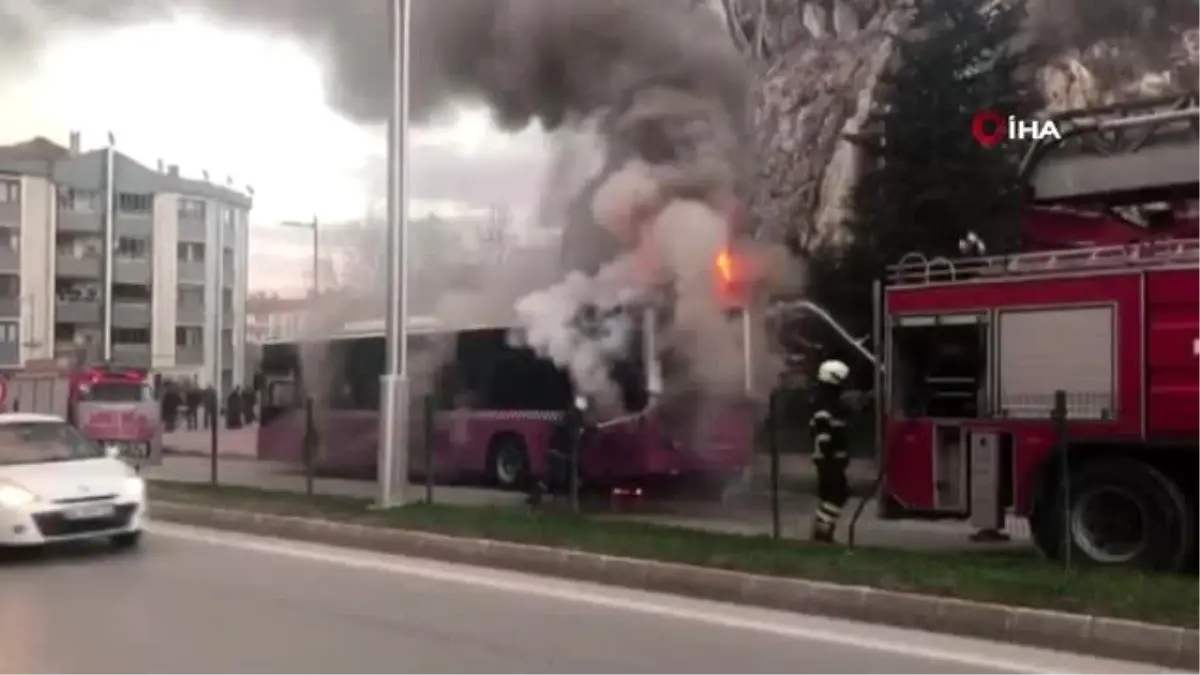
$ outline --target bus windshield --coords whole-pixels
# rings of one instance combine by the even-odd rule
[[[152,401],[153,397],[151,385],[143,382],[129,381],[98,381],[89,384],[81,389],[81,400],[91,402],[120,403]]]

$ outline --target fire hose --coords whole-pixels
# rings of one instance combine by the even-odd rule
[[[862,341],[856,339],[836,321],[830,313],[810,300],[796,298],[775,303],[768,311],[768,315],[776,315],[796,311],[809,312],[821,319],[881,373],[884,371],[884,366],[874,354],[863,346]],[[871,495],[877,494],[886,475],[889,464],[887,453],[880,453],[884,455],[880,463],[870,492],[859,501],[849,522],[847,533],[847,545],[849,549],[854,547],[857,524]],[[880,405],[877,399],[876,405]]]

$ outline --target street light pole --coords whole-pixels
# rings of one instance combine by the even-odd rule
[[[385,508],[404,503],[408,474],[408,431],[407,427],[409,390],[407,352],[407,196],[408,180],[406,154],[408,141],[409,99],[408,85],[410,61],[411,5],[410,0],[390,0],[392,72],[392,108],[388,124],[388,213],[387,252],[386,369],[381,382],[380,443],[378,461],[378,508]]]

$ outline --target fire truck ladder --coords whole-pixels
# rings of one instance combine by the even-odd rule
[[[1029,277],[1071,273],[1083,273],[1124,268],[1141,268],[1189,264],[1194,265],[1200,258],[1200,239],[1178,239],[1152,241],[1135,244],[1025,253],[1019,254],[961,258],[953,260],[941,257],[928,260],[919,253],[911,253],[903,257],[898,263],[888,266],[886,277],[888,286],[915,286],[939,283],[992,281],[1007,277]]]
[[[1033,203],[1099,203],[1111,206],[1182,199],[1195,199],[1200,183],[1200,99],[1195,91],[1180,95],[1134,101],[1102,107],[1069,111],[1051,116],[1061,134],[1061,139],[1046,138],[1033,142],[1022,159],[1021,172]]]

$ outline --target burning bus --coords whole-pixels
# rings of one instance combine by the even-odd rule
[[[513,339],[521,330],[514,319],[452,325],[432,317],[411,317],[409,325],[410,362],[429,364],[415,378],[410,424],[410,470],[417,476],[431,470],[439,481],[481,481],[505,488],[519,488],[547,472],[547,455],[554,430],[577,393],[566,371]],[[684,481],[726,484],[742,477],[751,464],[754,412],[749,403],[751,380],[751,314],[745,306],[727,306],[724,320],[740,341],[743,390],[734,395],[703,394],[704,425],[679,424],[671,404],[660,399],[664,379],[673,375],[656,347],[659,309],[646,304],[620,307],[632,328],[608,374],[618,389],[620,413],[596,421],[596,430],[580,450],[582,479],[591,486],[626,487]],[[263,345],[262,421],[258,438],[259,459],[301,464],[306,420],[303,402],[308,394],[324,404],[316,415],[319,443],[316,465],[320,471],[339,475],[374,476],[377,466],[381,376],[384,371],[385,347],[382,321],[351,322],[330,334],[314,339],[283,338]],[[305,349],[322,352],[333,370],[320,379],[306,371]],[[433,409],[432,437],[423,438],[420,421],[426,401]],[[431,446],[433,467],[426,466],[425,442]],[[723,257],[718,264],[727,269],[731,262]]]

